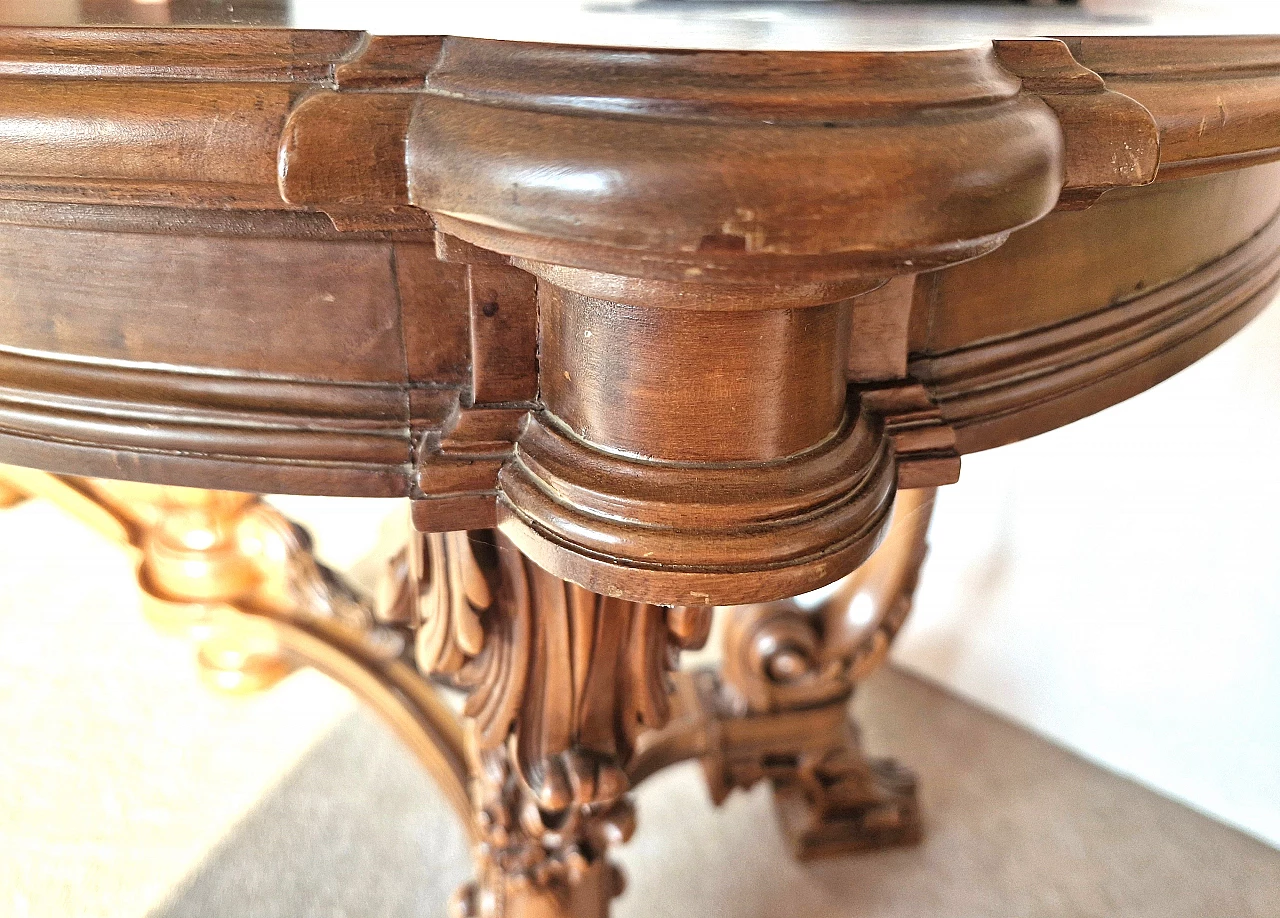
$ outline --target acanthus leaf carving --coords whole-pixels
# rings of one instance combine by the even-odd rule
[[[626,770],[642,733],[662,728],[670,717],[668,672],[674,668],[679,650],[701,646],[710,632],[711,608],[687,606],[665,607],[602,596],[550,574],[529,560],[499,532],[484,530],[467,533],[413,533],[410,546],[393,559],[393,578],[400,587],[385,597],[380,615],[415,631],[416,664],[426,674],[468,693],[463,712],[469,720],[476,776],[472,793],[482,834],[482,861],[503,875],[543,884],[576,883],[592,869],[609,875],[602,883],[616,894],[621,881],[602,860],[608,845],[627,839],[635,825]]]

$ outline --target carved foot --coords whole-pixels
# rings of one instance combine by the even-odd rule
[[[635,810],[625,794],[626,778],[606,789],[595,780],[601,768],[617,770],[612,763],[578,761],[562,763],[572,785],[568,799],[549,811],[540,804],[535,792],[518,776],[505,749],[481,755],[480,772],[475,778],[476,819],[481,839],[476,846],[478,877],[456,893],[452,906],[454,918],[601,918],[608,915],[610,901],[623,890],[624,880],[620,870],[607,859],[608,847],[628,841],[635,828]]]
[[[698,694],[717,722],[719,744],[704,760],[713,799],[720,801],[735,787],[749,787],[763,778],[772,781],[782,826],[802,859],[918,842],[922,834],[914,774],[891,760],[866,758],[861,748],[859,732],[847,709],[856,685],[882,662],[895,635],[905,620],[926,548],[925,538],[934,491],[902,491],[891,530],[882,546],[863,567],[845,579],[825,600],[809,608],[793,600],[727,609],[722,683],[704,675]]]
[[[920,842],[922,833],[914,773],[888,758],[867,758],[851,737],[851,742],[799,763],[791,775],[774,777],[775,799],[780,821],[798,859],[805,860]]]
[[[891,759],[869,758],[862,751],[858,730],[847,709],[848,696],[821,706],[754,714],[733,711],[733,688],[721,684],[711,672],[694,675],[706,725],[702,730],[707,740],[702,760],[713,802],[720,803],[736,788],[747,789],[764,779],[772,783],[780,823],[798,858],[802,860],[919,842],[922,834],[914,774]]]

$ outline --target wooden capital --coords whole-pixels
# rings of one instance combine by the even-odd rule
[[[1052,207],[1062,185],[1062,136],[1051,110],[998,65],[991,47],[916,54],[832,56],[798,54],[766,61],[726,52],[685,54],[459,41],[444,47],[408,125],[407,202],[431,212],[438,228],[468,245],[458,260],[480,263],[491,252],[537,277],[537,395],[496,481],[497,525],[538,565],[602,594],[667,603],[716,604],[782,598],[831,582],[866,560],[887,522],[897,481],[891,425],[849,386],[854,300],[895,275],[945,265],[986,252]],[[882,298],[868,309],[894,316],[859,328],[905,330],[907,304]],[[604,76],[607,86],[583,84],[583,68]],[[905,336],[885,348],[907,350]]]
[[[533,413],[500,475],[499,525],[529,556],[548,569],[606,595],[645,595],[662,601],[702,604],[745,600],[761,590],[759,578],[741,575],[770,569],[769,592],[793,594],[831,579],[869,554],[892,501],[893,467],[881,425],[848,402],[846,376],[851,311],[847,302],[750,311],[666,308],[603,300],[543,282],[539,288],[541,410]]]

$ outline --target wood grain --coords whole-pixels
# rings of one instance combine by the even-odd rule
[[[886,522],[894,487],[954,481],[960,452],[1030,435],[1126,397],[1200,355],[1259,309],[1270,281],[1267,226],[1280,206],[1264,161],[1278,148],[1280,45],[1270,38],[1002,40],[946,49],[831,53],[635,49],[289,30],[4,29],[0,39],[0,355],[9,373],[0,395],[0,458],[72,472],[241,489],[412,496],[419,525],[433,530],[499,524],[537,563],[606,594],[669,602],[773,599],[832,580],[864,560]]]
[[[1278,217],[1239,247],[1192,274],[1109,307],[1060,324],[914,361],[911,370],[931,391],[944,418],[954,427],[960,452],[983,450],[1058,427],[1150,388],[1220,344],[1269,304],[1280,281],[1280,221]]]
[[[39,478],[125,542],[146,534],[144,583],[182,602],[223,601],[262,581],[324,590],[298,532],[246,495],[153,491],[154,485],[411,497],[417,532],[394,562],[385,601],[350,629],[282,606],[263,610],[281,644],[364,691],[462,797],[457,736],[410,665],[470,692],[469,806],[482,875],[457,906],[473,918],[602,918],[621,881],[604,852],[632,831],[628,782],[677,757],[703,758],[717,794],[770,777],[801,855],[913,840],[919,827],[909,773],[863,757],[843,708],[855,681],[880,659],[905,614],[921,557],[931,487],[957,480],[961,454],[1050,430],[1149,387],[1217,345],[1263,307],[1280,278],[1280,38],[1093,38],[968,41],[930,49],[833,53],[620,48],[263,29],[0,29],[0,461],[150,485]],[[705,639],[713,604],[750,603],[732,622],[725,679],[684,680],[674,699],[665,678],[677,651]],[[828,602],[811,611],[784,599],[851,574]],[[292,575],[246,558],[265,544],[296,562]],[[10,472],[0,502],[17,500],[36,472]],[[151,509],[145,519],[108,512],[133,497]]]

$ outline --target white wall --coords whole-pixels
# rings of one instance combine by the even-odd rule
[[[941,492],[931,535],[932,550],[912,618],[896,646],[896,661],[1099,762],[1280,846],[1280,456],[1280,302],[1232,340],[1191,368],[1130,401],[1052,433],[964,459],[960,483]]]

